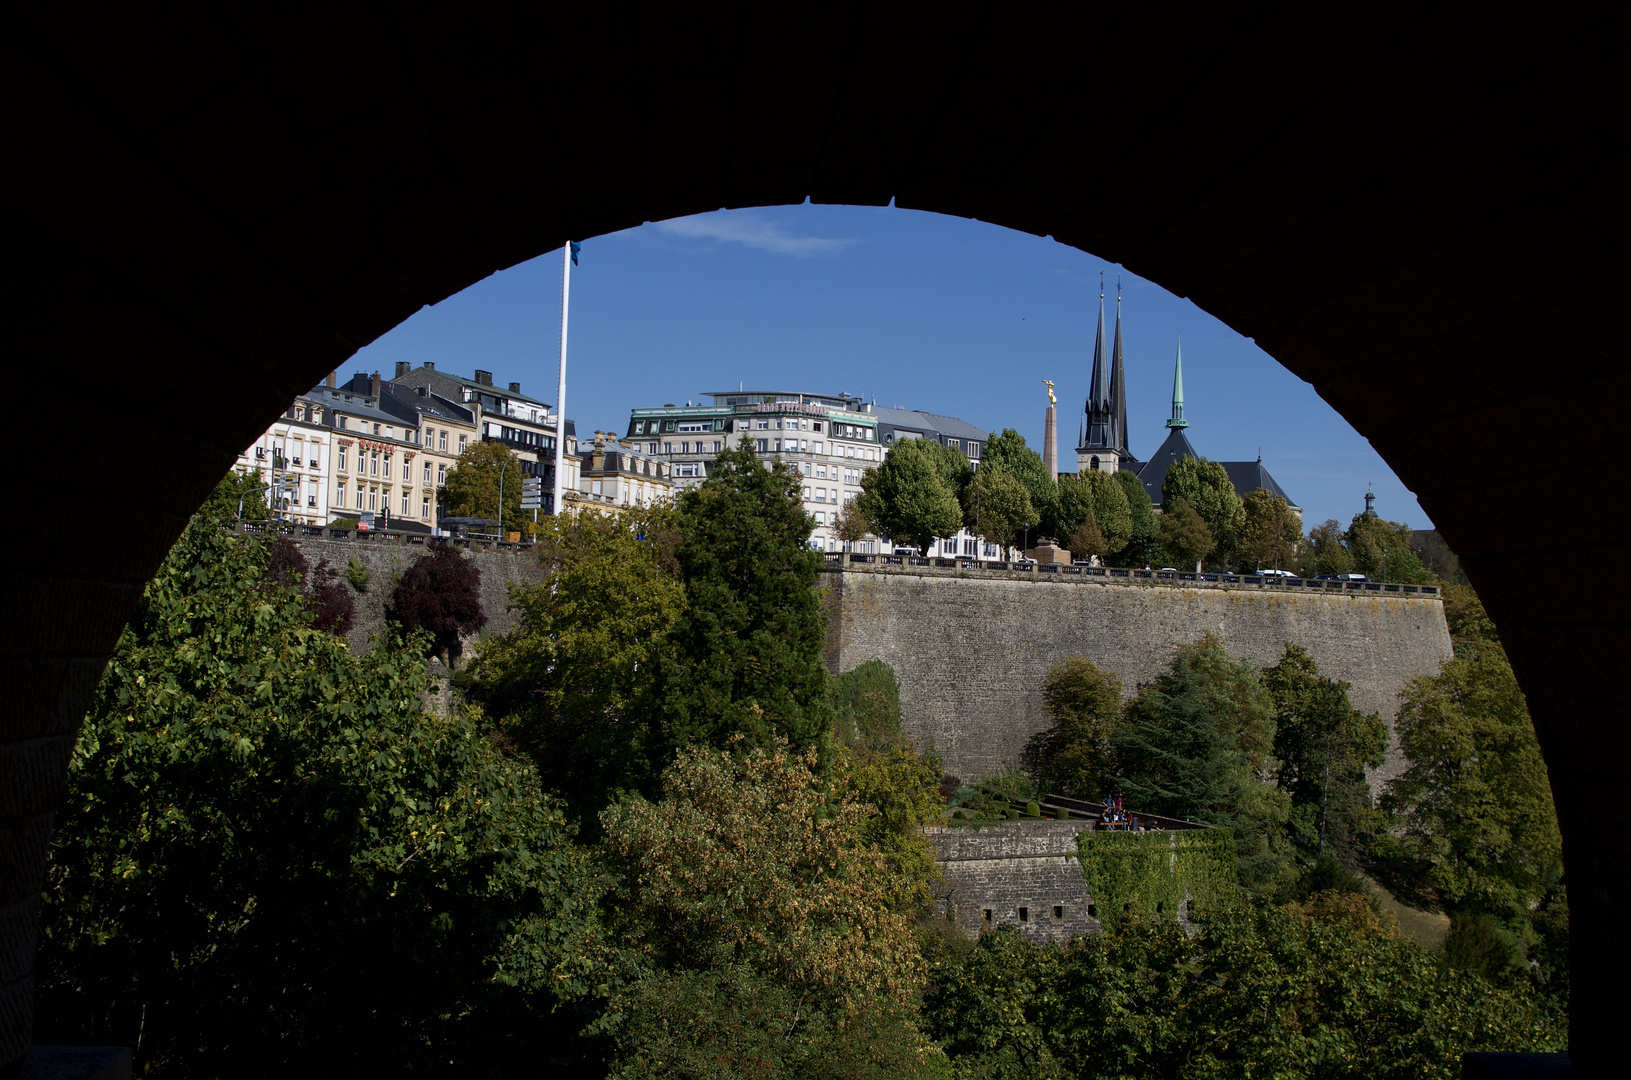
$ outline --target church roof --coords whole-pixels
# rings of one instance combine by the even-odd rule
[[[1166,439],[1148,461],[1141,466],[1137,474],[1153,504],[1160,506],[1162,488],[1168,469],[1182,457],[1200,458],[1189,441],[1183,428],[1173,428]]]
[[[1150,460],[1139,469],[1137,475],[1153,504],[1157,506],[1161,505],[1162,489],[1167,472],[1174,463],[1183,457],[1200,458],[1182,428],[1174,428]],[[1237,495],[1242,497],[1259,488],[1263,488],[1286,500],[1291,506],[1299,509],[1259,460],[1243,462],[1220,462],[1228,476]]]

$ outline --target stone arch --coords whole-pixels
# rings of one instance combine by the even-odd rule
[[[8,370],[22,424],[12,453],[26,456],[6,575],[0,769],[0,1063],[27,1047],[34,915],[52,812],[83,705],[142,585],[231,457],[305,388],[418,308],[567,240],[719,207],[816,201],[901,206],[979,218],[1090,250],[1196,301],[1310,382],[1384,455],[1433,516],[1484,596],[1529,696],[1561,812],[1575,925],[1573,1043],[1580,1062],[1603,1061],[1625,1021],[1627,842],[1616,812],[1631,763],[1627,692],[1615,669],[1628,644],[1623,529],[1616,520],[1628,435],[1610,405],[1629,388],[1623,346],[1609,319],[1630,292],[1614,152],[1624,121],[1615,26],[1557,13],[1509,23],[1416,11],[1407,26],[1290,5],[1185,14],[1138,9],[1092,18],[1073,5],[1020,12],[977,5],[835,6],[794,18],[749,7],[708,12],[639,3],[571,14],[332,16],[320,28],[263,24],[242,35],[144,13],[71,23],[37,11],[20,24],[18,159]],[[1506,508],[1515,488],[1557,511],[1555,527]],[[1489,450],[1521,430],[1538,451],[1517,464]],[[157,455],[126,434],[133,429],[165,433]],[[1556,569],[1609,572],[1577,584]]]

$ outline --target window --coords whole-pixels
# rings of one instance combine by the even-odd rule
[[[465,452],[467,444],[467,435],[461,433],[458,437],[458,452],[461,456]]]
[[[802,440],[800,442],[800,447],[804,452],[808,452],[810,445],[808,441]]]
[[[344,484],[338,484],[336,488],[335,504],[343,508],[346,504],[346,489]]]
[[[368,494],[368,509],[372,511],[377,509],[377,488],[370,488]]]
[[[679,423],[677,427],[679,432],[704,432],[710,430],[711,426],[711,422],[701,421],[689,421]]]
[[[377,422],[372,425],[372,433],[376,436],[380,435],[380,429],[381,425]]]
[[[804,476],[808,477],[812,475],[812,466],[810,462],[805,462],[802,467]]]
[[[408,489],[403,489],[401,493],[400,504],[400,515],[406,518],[409,514],[409,506],[410,494]]]
[[[662,444],[663,448],[663,453],[668,454],[673,454],[673,442],[665,442]]]
[[[814,516],[816,525],[820,526],[825,524],[825,512],[817,511]]]
[[[980,443],[973,441],[967,443],[968,453],[968,457],[973,460],[978,460],[980,456]]]
[[[823,421],[815,421],[812,426],[812,430],[817,433],[821,432],[823,428]]]
[[[757,447],[757,452],[762,453],[767,453],[769,449],[769,440],[765,439],[756,439]]]
[[[802,489],[802,497],[805,501],[809,501],[811,498],[811,489],[807,486]]]
[[[674,468],[673,475],[680,477],[702,477],[704,474],[703,466],[699,463],[679,463]]]
[[[689,454],[691,445],[689,441],[681,441],[681,454]]]
[[[996,544],[990,543],[984,544],[984,555],[988,558],[995,558],[998,554],[998,548]]]
[[[824,453],[823,442],[818,440],[813,443],[813,452],[818,455]]]
[[[447,467],[445,463],[439,463],[437,467],[437,482],[438,486],[445,486]]]
[[[338,418],[338,427],[341,429],[348,429],[348,417],[341,415]]]
[[[1028,923],[1028,907],[1020,907],[1018,910],[1018,919],[1020,923]]]
[[[767,419],[758,419],[755,424],[756,429],[761,430],[768,430],[770,426],[770,421]]]
[[[427,495],[422,498],[421,517],[424,520],[428,520],[430,516],[430,497]],[[427,477],[428,475],[428,467],[427,469]]]
[[[654,442],[650,442],[648,445],[648,453],[654,454],[658,453],[658,443]]]
[[[722,450],[722,441],[718,440],[714,440],[712,446],[713,453],[720,453]]]
[[[829,500],[835,504],[839,501],[838,496],[839,494],[837,489],[829,489]]]
[[[423,483],[427,485],[431,483],[431,465],[428,461],[423,464]]]
[[[1053,909],[1053,917],[1056,919],[1063,919],[1064,915],[1064,907],[1061,905],[1055,905]]]
[[[363,484],[359,482],[356,486],[356,506],[359,511],[363,508],[364,500],[364,488]]]
[[[1093,471],[1100,471],[1100,460],[1098,456],[1093,456],[1090,460],[1090,469]]]
[[[875,433],[873,429],[867,428],[863,430],[863,437],[865,441],[873,441]]]
[[[976,555],[976,541],[972,539],[964,539],[962,543],[962,554],[966,556],[972,556]]]
[[[379,452],[375,452],[371,455],[370,464],[371,475],[378,475],[379,471],[380,457]]]
[[[814,489],[814,501],[819,502],[824,502],[826,501],[824,488],[818,487]]]
[[[961,450],[961,440],[955,439],[948,439],[946,442],[946,446],[951,449],[957,450]]]
[[[438,449],[442,452],[446,452],[448,448],[447,431],[443,429],[438,432]]]
[[[592,483],[592,494],[597,495],[602,495],[603,482],[600,480],[594,480]]]
[[[347,471],[347,448],[343,446],[338,448],[338,471],[342,472]]]
[[[827,475],[827,467],[824,465],[817,465],[815,468],[815,477],[821,479],[826,479]]]

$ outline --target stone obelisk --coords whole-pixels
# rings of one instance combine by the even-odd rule
[[[1044,380],[1048,390],[1049,404],[1046,411],[1043,452],[1044,464],[1050,478],[1058,479],[1058,460],[1056,402],[1052,380]]]

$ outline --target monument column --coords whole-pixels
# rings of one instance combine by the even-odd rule
[[[1049,404],[1046,410],[1043,452],[1044,464],[1050,478],[1057,479],[1058,473],[1057,425],[1056,418],[1056,400],[1052,380],[1044,380],[1048,390]]]

